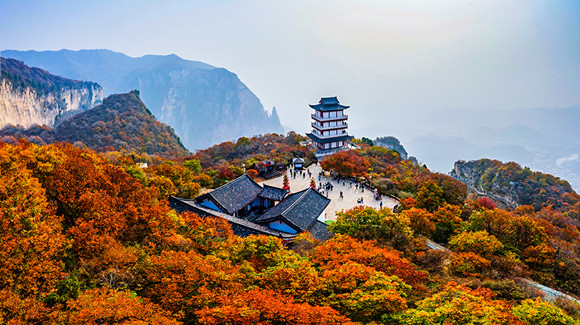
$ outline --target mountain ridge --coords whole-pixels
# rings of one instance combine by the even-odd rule
[[[6,50],[3,55],[20,59],[30,65],[38,66],[59,75],[98,82],[103,88],[104,94],[124,93],[134,89],[140,90],[142,100],[160,121],[172,126],[189,150],[204,148],[223,141],[234,140],[242,136],[250,136],[274,132],[279,133],[284,132],[278,117],[267,113],[260,101],[234,73],[227,70],[197,61],[185,60],[174,54],[168,55],[147,55],[135,58],[109,50],[98,50],[22,51]]]
[[[138,91],[132,91],[126,94],[111,95],[103,100],[102,104],[91,109],[80,113],[64,121],[56,127],[51,129],[46,126],[39,126],[26,129],[12,126],[0,130],[0,137],[2,142],[15,143],[20,138],[24,138],[31,142],[39,144],[49,144],[59,141],[87,147],[99,152],[110,151],[114,150],[143,153],[168,157],[182,157],[190,154],[175,134],[172,128],[156,120],[154,115],[147,108],[140,99]]]
[[[102,98],[102,90],[101,86],[93,82],[74,80],[51,74],[43,69],[29,66],[18,60],[1,57],[0,62],[0,127],[12,124],[29,127],[35,124],[44,124],[52,126],[72,115],[88,109],[101,102]]]

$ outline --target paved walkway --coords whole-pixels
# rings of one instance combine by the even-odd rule
[[[311,165],[308,169],[311,173],[315,181],[318,189],[320,183],[324,184],[329,182],[335,187],[328,193],[328,197],[331,201],[326,210],[326,220],[320,221],[332,220],[336,220],[336,212],[343,210],[347,210],[359,205],[367,206],[379,209],[382,200],[384,208],[392,208],[399,202],[389,197],[383,196],[381,200],[375,200],[373,192],[367,189],[362,192],[360,188],[358,190],[353,183],[351,187],[347,180],[344,185],[335,181],[330,177],[322,176],[319,183],[318,176],[322,169],[319,165]],[[304,176],[297,173],[296,178],[292,178],[291,168],[287,172],[290,185],[290,189],[292,193],[298,192],[307,188],[310,186],[310,179],[307,173]],[[264,181],[263,184],[279,187],[283,187],[283,176]],[[363,197],[363,204],[357,203],[357,199]],[[343,193],[343,198],[339,198],[341,190]],[[325,191],[322,192],[326,195]]]

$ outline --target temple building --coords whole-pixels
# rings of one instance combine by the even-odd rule
[[[294,193],[289,193],[283,189],[266,185],[262,186],[254,181],[251,177],[245,174],[193,200],[184,199],[171,196],[169,198],[170,206],[179,212],[190,211],[204,217],[215,217],[227,220],[230,224],[234,233],[239,236],[260,235],[276,236],[289,243],[299,234],[305,232],[310,232],[313,237],[319,240],[326,240],[332,236],[323,222],[326,208],[331,201],[314,189],[310,188]]]
[[[343,112],[350,107],[341,104],[336,97],[322,97],[318,104],[312,105],[308,105],[316,111],[311,116],[313,120],[311,124],[313,132],[306,135],[312,140],[316,150],[316,156],[320,157],[332,154],[347,148],[349,142],[352,138],[347,131],[348,126],[347,122],[348,116]]]

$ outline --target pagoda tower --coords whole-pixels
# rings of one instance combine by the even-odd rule
[[[316,150],[317,157],[328,155],[347,148],[348,142],[352,137],[348,135],[347,130],[348,126],[347,122],[348,116],[343,112],[350,107],[341,105],[336,97],[322,97],[318,104],[308,106],[315,110],[311,116],[313,120],[311,124],[313,132],[306,135],[312,140]]]

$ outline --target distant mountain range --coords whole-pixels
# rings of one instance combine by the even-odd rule
[[[568,181],[576,191],[580,191],[580,107],[568,107],[570,108],[551,109],[543,108],[508,110],[491,109],[482,111],[477,111],[458,109],[447,109],[416,117],[412,124],[421,127],[411,131],[416,135],[405,142],[406,149],[433,170],[444,172],[450,171],[457,160],[471,160],[483,158],[497,159],[505,162],[514,161],[523,166],[555,175]]]
[[[187,148],[191,150],[203,148],[227,140],[234,140],[240,137],[274,132],[279,133],[284,132],[277,115],[275,111],[270,115],[265,111],[259,100],[239,79],[234,73],[222,68],[217,68],[201,62],[185,60],[175,55],[148,55],[136,58],[108,50],[18,51],[8,50],[2,52],[2,56],[19,59],[30,65],[40,67],[63,77],[97,82],[102,86],[104,94],[125,93],[134,89],[139,89],[141,98],[157,119],[173,127]]]

